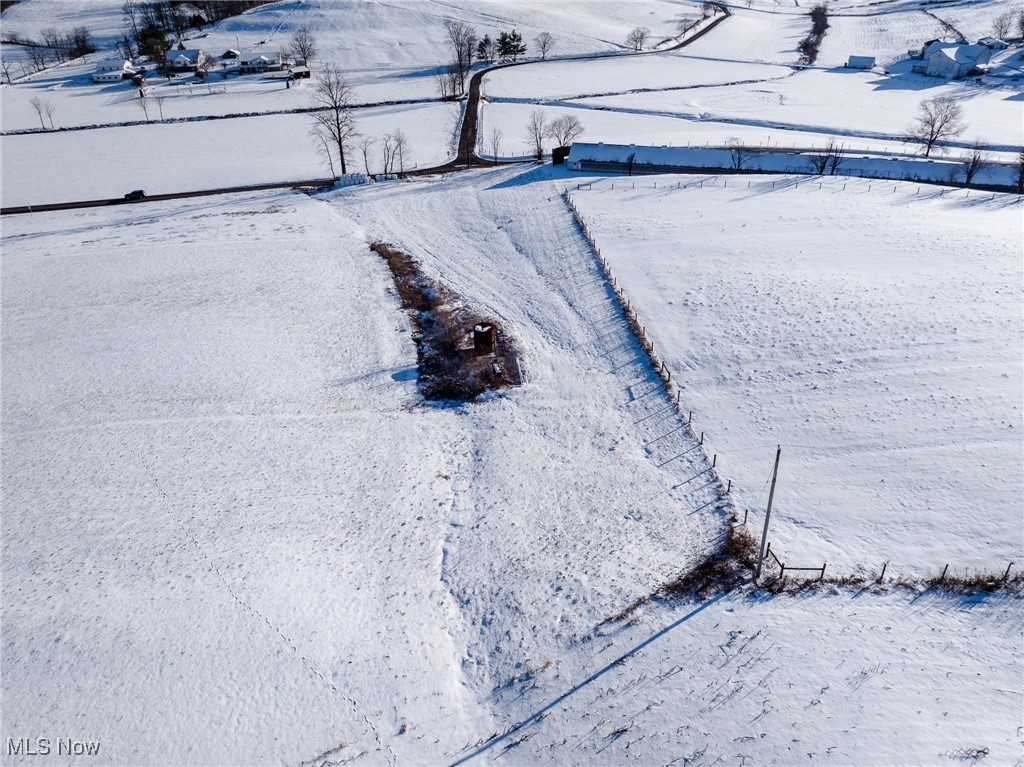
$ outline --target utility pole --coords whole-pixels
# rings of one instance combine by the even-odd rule
[[[771,485],[766,514],[759,554],[757,565],[755,572],[754,578],[755,582],[760,576],[766,545],[768,528],[779,464],[781,453],[781,445],[778,445],[773,472]]]

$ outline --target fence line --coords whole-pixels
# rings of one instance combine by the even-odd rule
[[[653,341],[646,332],[646,326],[641,323],[635,307],[626,296],[621,286],[601,252],[589,227],[574,202],[567,187],[563,192],[563,198],[572,212],[576,222],[590,246],[591,252],[601,269],[606,282],[611,286],[614,297],[635,338],[648,357],[651,367],[658,376],[676,414],[695,442],[702,448],[701,452],[708,461],[709,471],[717,485],[720,499],[731,507],[731,479],[725,485],[717,465],[717,455],[711,458],[704,444],[704,433],[701,432],[699,442],[693,420],[692,410],[686,412],[681,403],[681,389],[678,384],[679,376],[673,381],[672,372],[655,348]]]
[[[561,195],[572,212],[577,224],[590,246],[591,251],[612,291],[617,303],[633,334],[648,358],[678,416],[708,461],[709,471],[717,483],[720,497],[735,513],[735,508],[731,496],[732,479],[724,483],[717,465],[717,453],[709,454],[705,441],[705,432],[697,430],[693,423],[693,411],[685,409],[681,402],[681,391],[678,374],[674,384],[672,374],[646,331],[646,326],[641,323],[635,307],[628,298],[613,272],[607,259],[603,256],[589,227],[576,205],[567,186]],[[818,572],[818,583],[824,580],[827,562],[819,567],[800,567],[784,564],[768,542],[766,557],[770,556],[780,568],[780,581],[784,583],[786,571]],[[947,564],[940,577],[933,579],[938,584],[944,584],[949,565]],[[1010,561],[1001,579],[1004,584],[1007,580],[1014,562]],[[889,563],[885,562],[876,583],[881,583]],[[736,524],[746,525],[749,510],[745,510],[742,521],[737,518]],[[578,191],[583,187],[591,188],[592,183],[582,182],[576,186]]]
[[[907,196],[921,196],[922,186],[942,187],[932,192],[934,196],[955,199],[970,199],[972,191],[977,199],[995,201],[998,194],[1016,194],[1016,192],[999,192],[981,188],[949,187],[938,182],[931,182],[924,180],[909,180],[883,177],[870,179],[871,183],[867,183],[864,191],[869,192],[876,186],[890,194],[895,194],[903,186],[915,188],[913,194]],[[721,188],[751,189],[755,183],[764,184],[769,182],[747,179],[745,185],[742,180],[734,179],[731,188],[728,177],[720,179],[717,174],[709,174],[708,178],[701,178],[691,182],[680,181],[664,183],[659,187],[656,180],[648,187],[641,180],[640,189],[684,190],[692,187],[702,189],[706,186],[716,187],[716,182],[721,180]],[[861,179],[863,187],[868,178],[853,176],[813,176],[809,178],[801,175],[791,180],[772,180],[770,188],[784,190],[788,188],[796,190],[803,186],[810,187],[812,191],[824,191],[823,186],[824,180],[828,178],[841,179],[842,187],[837,191],[847,191],[847,186]],[[637,179],[619,180],[622,189],[637,190]],[[579,182],[575,191],[593,191],[593,182]],[[603,179],[609,183],[609,190],[615,190],[616,181]],[[954,192],[964,191],[963,197],[954,197]],[[791,175],[788,173],[778,172],[774,175]],[[859,191],[856,186],[850,192]],[[889,184],[893,184],[890,190]]]

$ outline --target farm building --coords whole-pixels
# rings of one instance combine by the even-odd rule
[[[1009,45],[1004,41],[990,36],[982,38],[977,41],[978,45],[982,45],[992,50],[1005,50]]]
[[[870,56],[863,56],[851,55],[848,60],[846,67],[850,68],[870,70],[875,66],[875,58]]]
[[[168,64],[178,71],[183,71],[194,70],[206,62],[206,54],[200,50],[196,49],[194,50],[176,50],[168,52],[167,59]]]
[[[675,172],[689,168],[695,164],[693,150],[682,147],[621,145],[615,144],[574,142],[565,160],[566,167],[573,170],[636,174]],[[724,162],[728,157],[728,152],[722,152]]]
[[[239,60],[239,70],[240,74],[262,73],[276,71],[280,71],[283,66],[282,58],[280,53],[269,53],[255,53],[242,56]]]
[[[924,49],[923,60],[924,73],[931,76],[955,79],[967,76],[982,66],[987,64],[991,53],[990,49],[982,45],[971,45],[940,43],[931,43]]]
[[[92,81],[96,83],[109,82],[118,82],[124,79],[128,79],[135,73],[132,67],[132,61],[124,59],[110,59],[99,62],[96,67],[96,71],[91,76]]]

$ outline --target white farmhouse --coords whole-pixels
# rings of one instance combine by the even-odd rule
[[[283,67],[283,60],[280,53],[264,52],[266,53],[256,53],[244,54],[239,60],[239,70],[240,74],[260,73],[275,71],[280,71]]]
[[[173,50],[168,52],[167,57],[167,63],[177,71],[195,70],[205,63],[207,57],[203,51],[196,49],[190,50]]]
[[[988,64],[991,50],[983,45],[970,45],[935,41],[926,46],[922,56],[925,74],[932,76],[954,79],[964,77],[980,67]]]

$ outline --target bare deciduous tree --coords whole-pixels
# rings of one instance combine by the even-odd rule
[[[499,128],[496,127],[491,130],[489,137],[489,143],[494,163],[496,165],[500,154],[501,144],[503,134]]]
[[[752,150],[745,145],[742,140],[736,137],[731,137],[725,142],[730,154],[731,167],[736,170],[743,170],[751,156]]]
[[[29,102],[35,111],[43,129],[45,129],[46,125],[44,119],[45,110],[44,105],[44,100],[39,96],[33,96]]]
[[[367,176],[371,175],[369,164],[370,151],[376,141],[371,137],[367,136],[362,138],[358,146],[363,157],[365,172]]]
[[[144,113],[146,121],[149,122],[150,120],[148,97],[144,89],[140,87],[139,92],[139,99],[137,103],[139,107]]]
[[[332,178],[337,178],[333,162],[332,140],[322,125],[318,123],[314,123],[310,130],[310,134],[315,140],[319,156],[327,162],[329,167]]]
[[[992,163],[990,155],[985,150],[980,138],[973,143],[970,153],[961,159],[961,163],[964,173],[964,186],[969,187],[977,175],[986,168],[990,167]]]
[[[122,16],[125,22],[127,22],[131,28],[132,33],[132,37],[137,43],[140,39],[140,35],[139,24],[142,18],[142,9],[140,0],[124,0],[122,7]],[[131,59],[131,56],[126,57]]]
[[[317,42],[309,27],[304,26],[294,31],[290,39],[287,51],[295,60],[305,66],[310,60],[316,56],[317,50]]]
[[[697,20],[689,18],[681,18],[676,23],[677,36],[683,36],[698,23]]]
[[[442,99],[449,100],[456,98],[460,93],[458,67],[454,64],[450,64],[441,68],[435,76],[437,86]]]
[[[917,117],[908,130],[908,139],[924,143],[924,157],[928,157],[939,141],[960,135],[964,129],[962,107],[950,97],[936,97],[922,101],[919,105]]]
[[[547,54],[552,51],[555,43],[555,39],[549,32],[541,32],[534,40],[535,46],[542,59],[546,59]]]
[[[448,41],[452,51],[452,62],[456,75],[456,81],[458,85],[458,94],[464,93],[466,86],[466,78],[472,66],[473,59],[478,45],[478,38],[475,30],[471,27],[460,22],[448,21],[445,26]]]
[[[50,124],[50,129],[55,129],[53,117],[56,110],[56,103],[49,100],[43,100],[43,110]]]
[[[154,96],[154,100],[157,104],[161,121],[164,119],[164,114],[163,107],[166,100],[167,96],[163,94]]]
[[[542,110],[535,110],[531,113],[527,128],[527,134],[534,158],[542,161],[544,152],[543,147],[544,138],[547,134],[547,124]]]
[[[835,175],[845,158],[845,146],[837,144],[834,139],[830,139],[822,154],[815,155],[811,157],[810,162],[813,171],[820,175]]]
[[[995,37],[1001,40],[1006,38],[1009,34],[1013,24],[1015,15],[1014,10],[1007,10],[994,19],[992,28]]]
[[[701,4],[702,17],[706,18],[715,15],[719,9],[716,3],[707,0]]]
[[[49,60],[49,52],[47,48],[33,45],[31,46],[25,46],[33,72],[38,72],[44,70],[48,66]]]
[[[11,82],[10,70],[11,62],[7,60],[0,59],[0,68],[2,68],[3,75],[7,83]]]
[[[382,143],[382,147],[384,166],[384,176],[392,173],[395,156],[395,149],[393,136],[389,134],[385,134]]]
[[[650,36],[650,31],[647,27],[637,26],[628,33],[625,43],[635,51],[639,51],[643,48]]]
[[[627,157],[627,172],[629,176],[632,176],[633,170],[636,163],[636,153],[632,151]]]
[[[394,150],[393,157],[397,165],[399,174],[404,174],[405,170],[406,162],[409,152],[409,144],[407,136],[401,129],[397,129],[391,134]]]
[[[561,147],[568,146],[578,136],[585,130],[580,120],[575,115],[562,115],[551,122],[547,127],[547,135],[554,140],[557,146]]]
[[[312,99],[314,110],[309,113],[314,122],[319,125],[323,134],[329,137],[331,145],[339,157],[342,176],[347,173],[346,155],[350,142],[357,134],[351,108],[351,89],[343,72],[333,64],[327,64],[321,71],[315,82]]]
[[[49,49],[55,60],[59,63],[65,61],[67,50],[66,41],[66,37],[61,31],[54,27],[49,27],[42,30],[40,34],[44,45]]]

